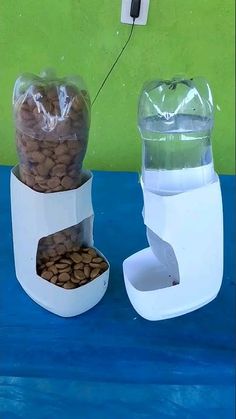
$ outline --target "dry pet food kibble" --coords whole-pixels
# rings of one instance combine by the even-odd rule
[[[95,279],[108,269],[108,263],[97,253],[95,249],[89,248],[81,248],[77,251],[68,252],[60,257],[53,257],[45,256],[40,259],[37,266],[37,272],[39,276],[53,284],[68,290],[80,287]],[[96,262],[96,268],[93,267],[95,260]]]
[[[82,262],[82,256],[77,253],[82,245],[86,240],[86,232],[88,229],[89,220],[84,220],[83,222],[75,226],[70,227],[62,231],[57,232],[49,236],[41,238],[38,245],[37,260],[37,264],[41,264],[42,260],[47,260],[47,265],[52,262],[52,259],[48,260],[48,257],[52,258],[55,263],[54,270],[60,265],[60,269],[67,269],[67,265],[63,257],[66,252],[71,252],[71,263],[74,262],[78,264],[78,262]]]
[[[16,140],[19,157],[19,172],[21,180],[29,187],[39,192],[45,193],[65,191],[77,188],[82,184],[81,168],[87,147],[90,120],[90,101],[87,91],[79,85],[81,81],[74,78],[60,79],[45,77],[40,78],[32,75],[26,75],[19,78],[16,83],[14,91],[14,113],[16,129]]]

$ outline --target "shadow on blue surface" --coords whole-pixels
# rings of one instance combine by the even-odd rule
[[[22,290],[15,277],[11,236],[9,192],[9,167],[0,167],[0,229],[1,233],[0,250],[0,373],[2,377],[0,390],[0,419],[23,418],[42,419],[52,417],[118,419],[133,418],[198,418],[231,419],[233,412],[235,301],[235,261],[234,257],[235,235],[235,203],[233,196],[235,178],[231,176],[221,176],[224,208],[225,232],[225,264],[223,285],[218,297],[210,304],[195,312],[175,319],[158,322],[148,322],[137,315],[130,304],[124,288],[122,272],[122,261],[131,254],[147,245],[141,213],[142,199],[137,173],[123,173],[94,172],[93,198],[95,213],[95,244],[108,258],[112,266],[109,288],[104,298],[94,309],[76,318],[66,319],[59,318],[37,306]],[[36,406],[40,406],[33,416],[28,413]]]

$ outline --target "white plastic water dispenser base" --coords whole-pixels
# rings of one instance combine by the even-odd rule
[[[143,186],[144,206],[144,222],[150,232],[149,241],[152,247],[143,250],[131,256],[124,261],[123,267],[125,284],[128,296],[135,310],[143,317],[148,320],[160,320],[179,316],[197,309],[213,300],[219,292],[221,286],[223,273],[223,218],[221,192],[218,176],[216,174],[214,182],[203,187],[179,194],[170,196],[161,196],[146,190]]]
[[[69,317],[78,315],[94,307],[101,299],[105,294],[108,284],[110,268],[105,272],[94,280],[83,286],[75,289],[67,290],[56,286],[38,276],[36,270],[36,258],[39,239],[78,224],[84,220],[90,217],[91,227],[87,243],[88,246],[93,246],[92,228],[93,220],[93,210],[91,198],[92,174],[89,172],[84,172],[84,184],[77,189],[69,191],[46,194],[34,191],[19,180],[18,169],[18,165],[12,170],[11,177],[11,202],[13,237],[13,241],[16,275],[19,282],[27,294],[37,303],[49,311],[63,317]],[[108,262],[104,256],[98,251],[99,254]]]

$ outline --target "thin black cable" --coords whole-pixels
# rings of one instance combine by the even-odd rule
[[[104,86],[106,82],[113,70],[123,53],[127,46],[132,36],[133,30],[134,28],[135,18],[133,18],[133,21],[130,33],[128,38],[122,49],[116,59],[106,76],[100,86],[95,96],[95,97],[92,102],[92,106],[93,106],[96,100]]]

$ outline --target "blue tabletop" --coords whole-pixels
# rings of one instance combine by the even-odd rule
[[[95,226],[94,230],[95,244],[107,257],[111,264],[110,282],[107,293],[98,305],[81,316],[65,319],[53,315],[36,304],[24,293],[16,279],[13,259],[9,193],[10,167],[0,167],[0,286],[0,419],[24,418],[41,419],[67,418],[72,419],[124,419],[207,418],[222,419],[233,418],[234,388],[235,272],[235,201],[234,197],[235,176],[221,176],[224,209],[225,247],[225,264],[223,285],[217,298],[211,303],[197,311],[175,319],[157,322],[149,322],[141,318],[133,309],[125,291],[122,272],[122,261],[131,254],[147,246],[141,213],[142,207],[142,196],[137,173],[94,172],[93,197],[95,216]]]

